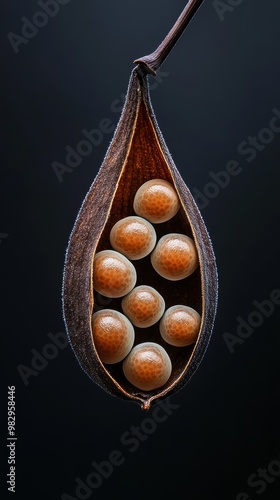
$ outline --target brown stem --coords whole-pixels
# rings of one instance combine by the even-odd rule
[[[189,0],[189,1],[174,25],[165,38],[156,50],[152,53],[146,56],[136,59],[133,63],[139,64],[144,72],[149,73],[155,76],[157,71],[172,49],[188,24],[204,0]]]

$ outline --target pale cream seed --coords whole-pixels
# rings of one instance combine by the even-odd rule
[[[184,347],[193,344],[197,339],[201,322],[201,317],[198,312],[189,306],[181,305],[175,305],[166,310],[160,322],[159,328],[162,338],[169,344],[178,347]]]
[[[158,344],[151,342],[145,342],[134,347],[123,363],[123,372],[129,382],[139,389],[146,391],[154,390],[164,385],[170,377],[172,369],[171,359],[163,347]]]
[[[111,230],[110,235],[110,242],[113,248],[126,256],[129,260],[137,260],[146,257],[153,249],[156,243],[156,233],[152,225],[146,220],[137,216],[129,216],[118,221]]]
[[[93,285],[95,290],[99,293],[107,297],[116,298],[124,296],[132,290],[136,283],[137,277],[136,271],[132,263],[122,254],[113,250],[104,250],[96,254],[94,258],[93,273]]]
[[[154,325],[160,319],[164,312],[165,308],[165,302],[162,296],[152,287],[144,285],[141,285],[134,288],[127,296],[122,299],[122,308],[124,313],[130,320],[132,324],[140,328],[145,328]]]
[[[178,212],[180,204],[178,196],[175,190],[171,184],[165,180],[161,179],[153,179],[140,186],[135,196],[133,206],[135,213],[153,223],[161,223],[169,220]]]

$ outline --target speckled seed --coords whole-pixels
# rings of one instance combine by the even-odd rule
[[[95,255],[93,269],[93,286],[97,292],[107,297],[115,298],[124,296],[132,290],[136,283],[137,278],[136,271],[132,263],[124,256],[120,253],[112,250],[106,250],[99,252]]]
[[[93,314],[92,321],[92,330],[94,343],[99,356],[103,363],[113,364],[123,360],[129,353],[132,349],[135,337],[134,329],[130,321],[120,312],[109,309],[104,309]]]
[[[110,233],[110,241],[113,248],[126,256],[129,260],[137,260],[145,257],[152,251],[156,243],[156,233],[152,225],[146,220],[140,217],[134,216],[129,216],[118,221],[113,227]]]
[[[162,179],[153,179],[143,184],[138,190],[135,195],[133,207],[136,214],[145,218],[153,223],[161,223],[169,220],[179,211],[179,199],[175,190],[170,183]]]
[[[184,347],[193,344],[196,340],[199,332],[201,321],[201,317],[196,310],[188,306],[182,305],[176,305],[167,309],[160,322],[159,328],[162,338],[168,343],[177,347]]]
[[[124,313],[134,325],[140,328],[145,328],[153,325],[160,319],[164,312],[165,308],[165,302],[162,296],[153,288],[149,286],[142,285],[134,288],[122,301],[122,308]]]
[[[148,391],[158,388],[165,384],[168,380],[171,374],[172,368],[171,361],[168,354],[163,347],[158,344],[151,342],[145,342],[134,347],[123,363],[123,370],[126,377],[134,386],[141,390]]]
[[[162,237],[158,242],[151,256],[151,263],[155,270],[163,277],[172,281],[180,280],[186,278],[194,272],[198,265],[198,258],[196,248],[193,240],[186,235],[174,233],[170,233]]]

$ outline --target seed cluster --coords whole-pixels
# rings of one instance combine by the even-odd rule
[[[165,310],[165,300],[156,289],[148,285],[135,286],[137,282],[137,273],[132,261],[141,259],[150,255],[151,264],[157,274],[169,281],[176,281],[184,279],[192,274],[198,266],[198,257],[194,242],[191,238],[183,234],[171,233],[164,235],[157,242],[157,235],[153,225],[168,221],[178,212],[180,205],[179,199],[175,190],[170,183],[162,179],[153,179],[140,186],[134,198],[133,207],[136,215],[123,218],[112,227],[110,234],[110,242],[113,249],[103,250],[95,254],[93,269],[93,284],[96,291],[106,297],[121,298],[122,313],[113,309],[105,309],[95,312],[92,317],[92,326],[93,338],[100,360],[107,365],[123,361],[123,372],[128,381],[138,389],[149,391],[164,385],[170,377],[172,370],[171,360],[167,351],[168,345],[179,347],[189,346],[196,341],[200,328],[201,318],[197,311],[188,306],[179,304]],[[159,332],[166,345],[167,350],[155,342],[140,342],[135,333],[134,326],[143,329],[149,327],[159,322]]]

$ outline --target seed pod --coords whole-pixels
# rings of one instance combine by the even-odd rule
[[[207,347],[215,315],[217,286],[215,261],[211,244],[206,228],[193,198],[174,164],[157,124],[149,99],[147,78],[137,66],[132,73],[123,112],[112,142],[99,172],[85,199],[72,232],[67,252],[64,277],[64,316],[71,344],[82,367],[92,379],[111,394],[139,402],[147,409],[156,400],[174,392],[183,386],[190,378],[198,366]],[[180,199],[180,209],[172,219],[156,226],[158,237],[168,233],[178,233],[187,235],[195,242],[199,263],[198,267],[190,277],[177,281],[168,281],[155,272],[150,264],[149,256],[134,262],[138,278],[137,285],[148,284],[153,287],[164,297],[167,309],[176,304],[185,304],[196,310],[202,317],[200,332],[196,344],[192,346],[177,348],[170,346],[169,354],[172,362],[173,369],[167,385],[149,392],[138,390],[125,379],[121,368],[118,364],[106,366],[100,360],[92,338],[91,319],[95,304],[96,297],[93,285],[93,260],[96,253],[110,248],[110,230],[120,219],[133,215],[133,200],[138,188],[148,180],[158,178],[166,180],[172,184]],[[164,342],[158,332],[158,325],[153,326],[141,331],[141,342],[152,341],[164,346]],[[115,299],[115,308],[122,312],[119,302]]]
[[[63,287],[63,306],[65,323],[70,342],[81,366],[94,382],[114,396],[139,403],[146,410],[159,399],[171,394],[183,387],[196,370],[206,350],[213,326],[216,309],[217,291],[217,280],[215,260],[210,239],[200,213],[190,192],[174,164],[157,123],[150,101],[147,76],[140,61],[131,74],[124,108],[112,141],[98,174],[83,203],[71,234],[66,256]],[[174,216],[165,222],[156,224],[157,239],[169,233],[184,234],[193,240],[197,251],[198,265],[195,271],[187,278],[176,281],[167,280],[154,270],[149,255],[142,259],[133,261],[137,277],[137,286],[147,285],[153,288],[164,298],[166,309],[178,304],[186,305],[194,309],[201,317],[201,324],[196,342],[192,345],[184,347],[177,347],[167,344],[160,335],[158,323],[144,329],[135,327],[135,345],[147,342],[153,342],[163,347],[167,352],[172,364],[172,373],[165,384],[149,391],[140,389],[131,384],[124,375],[121,362],[108,365],[102,363],[94,343],[91,320],[93,313],[99,309],[98,296],[94,287],[93,264],[96,253],[110,249],[110,232],[114,225],[123,218],[135,215],[133,203],[136,192],[146,182],[153,179],[161,179],[170,183],[179,197],[180,208]],[[113,298],[106,301],[106,308],[114,309],[122,313],[121,298]]]

